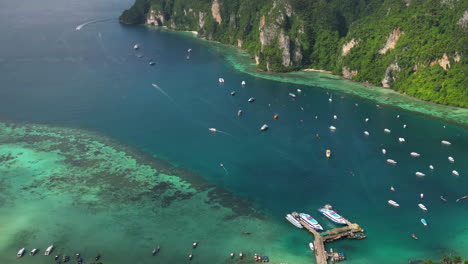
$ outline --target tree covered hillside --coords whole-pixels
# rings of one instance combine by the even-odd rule
[[[227,44],[234,45],[247,51],[254,57],[260,70],[279,72],[309,68],[329,70],[346,78],[390,88],[422,99],[444,104],[468,107],[468,1],[464,0],[136,0],[135,4],[121,15],[120,22],[127,24],[140,24],[144,23],[164,26],[176,30],[191,30],[198,31],[200,36]]]

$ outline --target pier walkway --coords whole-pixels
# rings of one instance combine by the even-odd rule
[[[305,228],[314,235],[314,250],[316,258],[316,263],[319,264],[327,264],[327,253],[325,249],[324,242],[322,236],[315,230],[303,221],[304,220],[299,219],[299,221],[304,228]]]

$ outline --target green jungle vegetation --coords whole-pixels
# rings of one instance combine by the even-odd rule
[[[307,68],[328,70],[338,75],[344,74],[344,68],[354,71],[353,75],[347,77],[360,82],[366,82],[380,87],[385,76],[390,88],[405,94],[436,103],[468,107],[468,1],[460,0],[136,0],[135,4],[121,15],[120,22],[126,24],[144,24],[151,10],[163,17],[165,26],[175,30],[198,31],[200,36],[231,45],[236,45],[242,41],[242,49],[257,57],[259,70],[278,72],[292,71]],[[395,46],[384,53],[380,52],[390,35],[396,30],[401,33]],[[212,14],[213,1],[218,3],[221,22],[216,21]],[[343,46],[352,40],[357,43],[345,56],[342,52]],[[288,43],[289,51],[285,56],[284,41]],[[268,40],[262,46],[261,35]],[[290,63],[284,63],[286,58],[290,59]]]

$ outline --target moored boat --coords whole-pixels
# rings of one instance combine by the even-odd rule
[[[222,78],[219,78],[218,81],[219,83],[223,83],[226,81]]]
[[[434,170],[434,166],[433,165],[429,165],[429,168],[432,170]]]
[[[22,257],[26,249],[24,248],[22,248],[18,251],[17,256],[18,258]]]
[[[290,214],[287,214],[285,218],[292,224],[298,228],[303,228],[303,227],[299,221]]]
[[[331,156],[331,150],[327,149],[326,152],[326,157],[329,159]]]
[[[243,80],[241,83],[242,86],[245,86],[246,84],[245,80],[244,82]]]
[[[420,157],[420,154],[416,152],[412,152],[409,154],[413,157]]]
[[[153,249],[152,254],[154,257],[160,250],[160,246],[158,245],[157,247]]]
[[[253,97],[249,98],[248,101],[249,103],[253,103],[256,99]]]
[[[397,139],[400,140],[398,141],[402,143],[405,142],[405,139],[401,137]]]
[[[269,126],[268,128],[268,125],[264,124],[265,125],[262,125],[260,129],[261,131],[265,131],[268,130]]]
[[[390,164],[397,164],[397,162],[395,160],[391,159],[387,159],[387,161],[386,162]]]
[[[139,49],[139,45],[137,44],[135,44],[133,48],[136,50]]]
[[[386,154],[386,149],[382,149],[382,154]]]
[[[364,131],[364,133],[367,137],[368,136],[371,134],[367,131]]]
[[[395,192],[395,188],[392,186],[391,185],[390,190],[393,192]]]
[[[385,133],[391,133],[391,130],[386,128],[384,130]]]
[[[322,214],[333,222],[337,224],[346,225],[346,223],[344,219],[338,214],[334,211],[330,209],[322,208],[318,210],[320,211],[318,212],[322,213]]]
[[[310,242],[309,245],[309,249],[310,247],[311,251],[314,251],[315,247],[314,249],[314,245],[313,242]]]
[[[400,205],[396,202],[392,200],[389,200],[388,203],[389,204],[394,207],[400,207]]]
[[[451,145],[451,142],[444,140],[443,141],[442,139],[441,144],[446,145]]]
[[[420,203],[419,202],[418,207],[424,211],[425,211],[429,210],[424,206],[426,205],[424,205]]]
[[[304,213],[300,213],[299,215],[301,220],[302,220],[308,225],[314,229],[318,231],[322,231],[323,229],[323,227],[319,224],[317,220],[316,220],[312,217],[309,215]]]
[[[449,156],[448,158],[449,162],[454,163],[455,161],[455,159],[453,157]]]
[[[440,196],[440,198],[443,202],[447,202],[447,199],[442,196]]]
[[[423,225],[426,226],[428,225],[427,221],[423,218],[420,220]]]
[[[37,247],[36,249],[35,247],[32,251],[31,249],[30,256],[34,256],[38,251]]]
[[[419,177],[423,177],[426,176],[424,173],[420,172],[416,172],[415,175]]]
[[[412,238],[416,240],[418,240],[418,238],[415,234],[411,234]]]
[[[51,245],[45,250],[44,255],[49,256],[47,255],[51,255],[50,254],[53,250],[54,247],[55,246]]]
[[[296,98],[296,95],[293,93],[289,93],[288,95],[293,98]]]
[[[332,126],[331,126],[328,128],[332,131],[335,131],[336,129],[336,127]]]
[[[459,176],[459,175],[458,171],[454,170],[452,172],[453,175],[458,176]]]

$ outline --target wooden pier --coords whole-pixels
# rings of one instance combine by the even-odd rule
[[[329,230],[321,233],[318,232],[303,221],[301,218],[296,219],[300,222],[303,227],[313,234],[314,238],[314,243],[316,262],[318,264],[328,264],[328,257],[330,257],[333,262],[342,260],[343,258],[338,256],[338,253],[332,251],[329,255],[325,248],[325,243],[329,243],[343,238],[356,239],[362,239],[366,237],[362,228],[356,223],[352,223],[346,219],[343,218],[346,223],[346,226]]]

